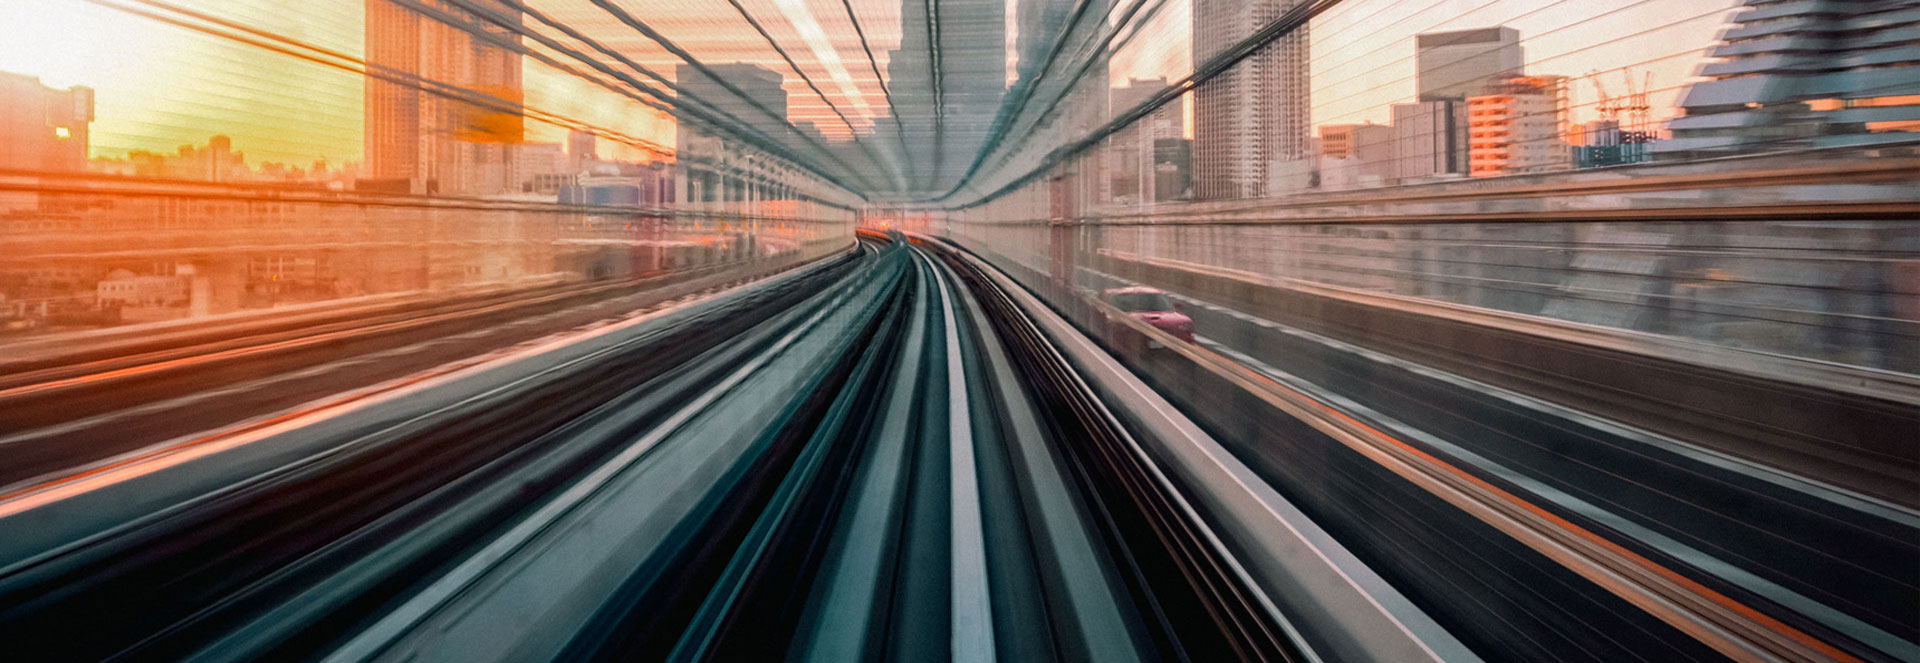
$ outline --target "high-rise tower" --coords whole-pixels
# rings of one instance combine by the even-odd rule
[[[522,72],[519,54],[501,45],[520,39],[513,31],[437,0],[420,0],[427,6],[444,13],[454,24],[421,15],[389,0],[366,0],[365,57],[376,75],[366,76],[364,110],[366,166],[373,179],[404,180],[415,193],[482,195],[519,190],[513,150],[521,135]],[[492,0],[478,0],[478,5],[495,18],[517,25],[521,15]]]
[[[64,90],[47,87],[36,77],[0,71],[0,168],[47,172],[84,172],[87,168],[90,123],[94,120],[93,88],[78,85]]]
[[[1269,196],[1306,186],[1310,148],[1310,97],[1308,27],[1303,24],[1196,88],[1192,159],[1193,189],[1197,200]],[[1283,14],[1300,0],[1193,0],[1193,61],[1196,67],[1250,35]]]
[[[1913,139],[1920,130],[1920,50],[1913,45],[1920,28],[1920,14],[1912,2],[1783,2],[1776,0],[1750,0],[1723,35],[1724,42],[1708,52],[1714,60],[1702,66],[1699,74],[1709,79],[1689,86],[1678,102],[1685,115],[1668,123],[1673,138],[1653,144],[1659,158],[1694,158],[1798,148],[1855,145]]]
[[[784,87],[784,76],[779,72],[750,63],[705,64],[706,71],[713,72],[711,76],[696,67],[682,63],[675,67],[676,85],[684,96],[695,98],[739,120],[740,126],[752,129],[774,140],[784,140],[789,134],[787,123],[788,94]],[[711,132],[697,128],[689,123],[678,123],[676,127],[676,148],[682,152],[697,151],[704,148],[692,144],[704,137],[711,137]],[[736,140],[731,136],[725,136],[725,140]]]
[[[935,4],[917,0],[901,0],[902,45],[892,53],[888,66],[889,87],[903,126],[907,159],[933,167],[917,169],[922,181],[909,185],[927,190],[943,190],[955,182],[983,144],[1005,94],[1007,63],[1005,4],[1002,0],[944,0]],[[938,66],[936,70],[931,36],[938,30]],[[929,6],[938,14],[929,16]]]
[[[1159,164],[1159,147],[1163,140],[1182,138],[1183,122],[1180,103],[1176,100],[1160,107],[1109,137],[1107,152],[1110,195],[1117,200],[1131,200],[1141,203],[1157,202],[1156,168]],[[1147,101],[1168,87],[1169,83],[1165,78],[1143,79],[1130,78],[1126,86],[1112,88],[1109,99],[1114,112],[1125,112]]]
[[[1418,102],[1459,101],[1476,94],[1488,83],[1504,77],[1522,75],[1524,59],[1518,31],[1510,27],[1497,26],[1485,28],[1416,35],[1416,93]]]

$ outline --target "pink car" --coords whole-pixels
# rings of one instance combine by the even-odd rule
[[[1179,306],[1171,301],[1164,292],[1151,288],[1138,286],[1104,290],[1102,297],[1107,303],[1137,319],[1141,320],[1186,342],[1194,342],[1192,319],[1180,311]]]

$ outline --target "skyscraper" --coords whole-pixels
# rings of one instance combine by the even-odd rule
[[[696,98],[738,119],[740,123],[776,140],[787,140],[791,133],[787,125],[788,94],[784,87],[784,76],[779,72],[749,63],[705,64],[712,76],[688,64],[676,65],[675,82],[682,96]],[[683,151],[701,149],[691,137],[710,137],[710,133],[682,122],[676,125],[676,149]],[[727,140],[738,140],[731,136],[723,136]],[[728,90],[728,84],[739,91]]]
[[[957,181],[983,144],[1005,94],[1007,54],[1004,0],[948,0],[931,4],[918,0],[901,0],[901,46],[892,52],[888,67],[889,87],[903,126],[906,158],[918,163],[932,163],[932,168],[918,168],[922,181],[909,186],[929,190],[943,190]],[[931,34],[936,27],[939,35],[939,70],[935,76]],[[928,16],[929,5],[938,15]]]
[[[684,63],[675,68],[675,83],[683,102],[694,97],[738,120],[723,120],[731,126],[745,127],[765,136],[716,135],[709,127],[683,121],[676,123],[675,147],[677,158],[673,199],[679,203],[713,210],[726,209],[744,212],[767,198],[766,172],[771,162],[756,151],[741,148],[761,140],[793,141],[797,135],[786,122],[788,98],[782,73],[750,63],[705,64],[706,71]]]
[[[1075,4],[1074,0],[1019,0],[1017,7],[1016,24],[1017,28],[1016,47],[1018,79],[1023,80],[1032,80],[1045,62],[1046,51],[1054,44]]]
[[[1155,176],[1163,139],[1181,139],[1183,131],[1180,103],[1177,99],[1156,109],[1133,124],[1113,134],[1108,143],[1108,170],[1111,181],[1110,192],[1115,200],[1132,200],[1143,203],[1157,201]],[[1125,112],[1146,101],[1167,88],[1170,83],[1164,78],[1129,79],[1127,86],[1112,88],[1111,105],[1115,112]]]
[[[1055,98],[1065,94],[1057,114],[1050,118],[1042,118],[1043,133],[1036,143],[1043,149],[1050,149],[1089,137],[1110,119],[1109,64],[1105,52],[1082,53],[1079,49],[1063,48],[1056,56],[1052,73],[1046,81],[1053,84],[1035,87],[1036,97],[1028,100],[1029,112],[1036,114]],[[1092,150],[1081,154],[1065,164],[1061,172],[1069,177],[1074,210],[1087,210],[1109,201],[1112,181],[1108,171],[1110,161],[1102,151]],[[1079,21],[1067,25],[1064,21],[1045,36],[1047,40],[1062,39],[1067,44],[1097,43],[1110,26],[1106,22],[1108,0],[1086,0]],[[1058,4],[1060,0],[1051,0],[1048,4]],[[1080,57],[1091,58],[1083,62]]]
[[[1788,3],[1769,0],[1746,0],[1746,7],[1723,34],[1724,42],[1708,53],[1715,60],[1702,65],[1699,74],[1710,79],[1691,85],[1679,99],[1684,115],[1668,123],[1673,138],[1653,144],[1658,158],[1692,158],[1797,148],[1854,145],[1914,139],[1920,131],[1920,50],[1914,46],[1914,36],[1920,33],[1920,14],[1911,2]]]
[[[83,86],[74,86],[65,90],[47,87],[36,77],[0,71],[0,169],[50,173],[79,173],[87,170],[90,133],[89,124],[94,118],[93,89]],[[44,203],[38,192],[29,191],[0,191],[0,213],[15,209],[34,209]]]
[[[492,194],[519,190],[512,146],[521,139],[522,72],[519,54],[500,44],[520,39],[514,32],[438,0],[420,0],[427,6],[446,13],[455,25],[418,14],[389,0],[365,0],[365,52],[369,67],[382,74],[366,76],[364,124],[367,171],[372,178],[405,182],[408,189],[417,193]],[[477,0],[491,15],[517,25],[520,15],[494,0]]]
[[[1462,100],[1476,93],[1488,82],[1503,77],[1521,75],[1525,61],[1517,30],[1503,26],[1416,35],[1416,92],[1418,101]]]
[[[1308,28],[1304,24],[1274,40],[1233,67],[1199,85],[1195,91],[1195,121],[1192,159],[1193,189],[1197,200],[1265,196],[1305,187],[1308,170],[1305,165],[1310,156],[1310,98]],[[1193,63],[1200,65],[1279,17],[1300,0],[1193,0]]]
[[[84,172],[87,167],[90,122],[94,119],[93,89],[82,85],[62,90],[45,86],[36,77],[0,71],[0,168],[44,172]]]

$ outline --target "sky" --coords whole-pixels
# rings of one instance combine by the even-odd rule
[[[50,86],[88,85],[97,91],[92,147],[95,156],[116,157],[135,149],[166,152],[225,133],[255,163],[275,161],[304,165],[321,158],[336,164],[361,158],[361,76],[201,33],[102,5],[139,6],[137,0],[36,0],[0,2],[0,70],[37,76]],[[1592,72],[1615,95],[1626,91],[1629,70],[1636,86],[1647,80],[1654,107],[1669,109],[1740,0],[1347,0],[1310,25],[1313,124],[1389,121],[1390,105],[1411,99],[1414,33],[1506,25],[1521,30],[1529,73],[1583,76]],[[886,106],[844,8],[838,0],[747,0],[743,3],[861,129]],[[622,5],[707,62],[751,62],[786,73],[791,118],[812,120],[831,136],[845,136],[844,126],[726,2],[621,0]],[[360,55],[364,0],[162,0],[351,55]],[[530,60],[524,69],[527,106],[665,144],[672,141],[673,125],[666,115]],[[1167,0],[1147,29],[1113,56],[1108,77],[1117,86],[1131,77],[1177,79],[1191,71],[1189,0]],[[673,56],[583,0],[541,0],[532,4],[671,77]],[[898,0],[857,0],[853,6],[884,73],[886,53],[899,43]],[[1589,80],[1574,85],[1575,121],[1595,119],[1596,90]],[[530,121],[528,140],[560,141],[565,129]],[[641,152],[610,146],[602,156],[633,158]]]
[[[92,148],[95,156],[119,156],[132,149],[170,152],[182,144],[205,144],[212,134],[230,134],[237,149],[249,152],[251,161],[281,161],[304,165],[323,157],[336,162],[359,158],[361,83],[358,76],[281,56],[79,0],[37,0],[30,2],[0,2],[0,71],[34,75],[50,86],[87,85],[96,90],[96,120],[92,126]],[[287,11],[286,2],[274,0],[183,0],[179,3],[339,50],[360,51],[361,9],[357,3],[304,2],[298,11]]]

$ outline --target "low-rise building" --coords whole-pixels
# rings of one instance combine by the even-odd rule
[[[1393,126],[1365,123],[1361,124],[1326,125],[1320,126],[1320,188],[1334,190],[1383,185],[1394,177],[1394,130]]]
[[[97,284],[97,299],[101,306],[116,305],[140,307],[171,306],[185,306],[188,300],[188,287],[186,279],[176,276],[139,275],[127,270],[113,270]]]

